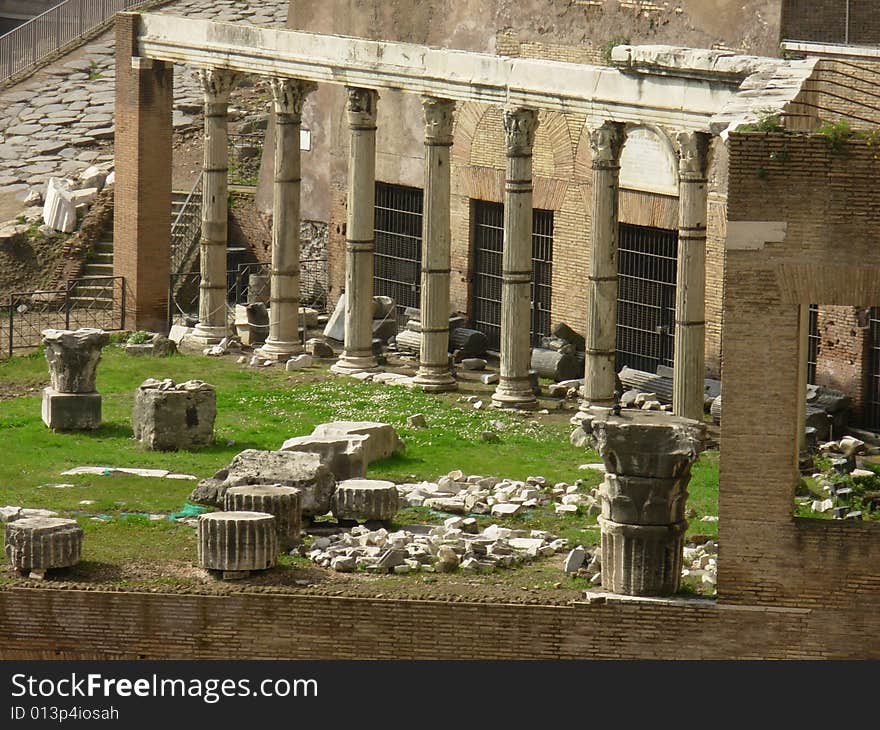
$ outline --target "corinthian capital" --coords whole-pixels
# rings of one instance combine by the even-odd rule
[[[431,144],[448,145],[452,144],[455,102],[449,100],[432,97],[423,97],[422,101],[425,119],[425,140]]]
[[[378,95],[376,91],[362,88],[348,87],[347,110],[350,127],[375,128],[376,120]]]
[[[625,139],[625,129],[623,123],[611,122],[605,122],[599,126],[589,130],[589,138],[592,155],[592,167],[611,167],[618,166],[621,152]]]
[[[532,109],[520,108],[504,109],[503,116],[503,122],[506,138],[507,155],[528,155],[532,153],[535,132],[538,126],[538,112]]]
[[[224,104],[228,103],[231,91],[237,81],[238,75],[228,69],[215,68],[197,70],[197,76],[202,87],[205,104]]]
[[[301,119],[303,105],[308,95],[317,89],[317,83],[297,79],[283,78],[271,78],[270,83],[273,97],[275,113],[280,114],[287,114]]]
[[[705,179],[706,175],[707,157],[709,145],[709,135],[699,132],[679,132],[677,136],[679,147],[679,176],[683,179]]]

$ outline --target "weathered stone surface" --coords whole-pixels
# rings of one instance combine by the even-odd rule
[[[585,549],[581,546],[578,546],[570,551],[566,558],[563,569],[565,573],[571,574],[576,573],[583,565],[587,556]]]
[[[93,430],[100,427],[102,419],[102,401],[100,393],[61,393],[48,386],[43,392],[41,415],[43,421],[51,430],[62,431]]]
[[[161,381],[150,378],[141,384],[136,392],[132,419],[134,436],[150,450],[169,450],[186,449],[207,445],[213,442],[213,430],[216,413],[216,394],[214,386],[198,380],[192,380],[177,384],[168,379]]]
[[[337,519],[364,522],[372,520],[384,521],[391,520],[398,510],[399,503],[398,492],[394,483],[388,481],[359,479],[349,479],[338,483],[332,499],[332,512]]]
[[[272,485],[252,485],[228,488],[224,497],[224,510],[228,512],[258,512],[274,515],[279,547],[285,552],[300,542],[302,520],[300,502],[301,492],[295,488],[274,484]]]
[[[101,329],[82,328],[74,331],[49,329],[42,332],[42,341],[45,346],[45,356],[50,368],[51,388],[60,393],[95,393],[96,368],[101,356],[101,350],[109,340],[109,335]]]
[[[277,484],[298,488],[301,492],[301,505],[302,515],[309,517],[329,512],[331,499],[336,482],[329,468],[323,464],[318,454],[280,451],[245,450],[234,457],[230,465],[210,479],[203,480],[191,494],[190,500],[198,503],[221,507],[226,490],[231,487],[255,484]]]
[[[198,560],[201,567],[210,570],[236,573],[267,569],[277,565],[278,541],[274,515],[255,512],[217,512],[200,515],[198,525]]]
[[[364,422],[338,421],[317,425],[312,434],[316,436],[336,436],[363,435],[367,437],[363,445],[365,460],[369,464],[392,455],[403,450],[404,444],[391,425],[377,422]]]
[[[296,355],[288,360],[285,367],[286,371],[294,371],[310,367],[314,365],[313,357],[306,353]]]
[[[305,348],[306,352],[314,357],[323,358],[331,358],[335,356],[335,353],[332,347],[324,341],[318,338],[311,338],[305,342]]]
[[[615,474],[606,474],[599,490],[602,515],[605,519],[625,524],[646,525],[665,525],[683,521],[687,497],[687,487],[690,477],[689,470],[686,475],[668,479],[630,476]]]
[[[72,192],[69,184],[64,178],[49,178],[47,185],[43,213],[44,223],[56,230],[67,233],[72,232],[76,227],[77,222],[76,205],[72,198]]]
[[[650,526],[621,524],[599,517],[602,543],[602,587],[611,592],[628,595],[666,595],[674,593],[678,590],[681,575],[683,538],[688,522]]]
[[[75,520],[55,517],[27,517],[6,523],[5,546],[6,553],[13,567],[22,573],[33,571],[40,572],[51,569],[73,566],[79,562],[83,539],[83,531]]]
[[[368,438],[366,435],[352,434],[348,436],[322,436],[310,435],[292,438],[285,441],[281,447],[280,451],[287,451],[319,454],[322,463],[330,469],[337,481],[363,477],[366,473],[366,465],[364,445]]]

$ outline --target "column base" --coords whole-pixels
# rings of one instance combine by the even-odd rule
[[[267,360],[272,360],[278,362],[285,362],[293,356],[302,354],[304,350],[301,343],[297,341],[291,342],[267,339],[264,344],[254,351],[254,354],[259,356]]]
[[[684,534],[688,525],[686,521],[665,525],[635,525],[618,523],[599,516],[601,533],[602,567],[602,587],[613,593],[639,596],[668,595],[675,593],[680,585]]]
[[[88,393],[61,393],[48,386],[43,392],[42,409],[42,420],[51,429],[55,431],[68,431],[93,430],[100,427],[102,418],[102,407],[101,396],[98,392]]]
[[[195,327],[191,333],[185,336],[185,340],[195,345],[206,347],[218,344],[224,338],[231,336],[231,332],[228,326],[212,326],[199,323]]]
[[[378,369],[377,359],[373,356],[350,356],[343,354],[336,363],[331,366],[330,371],[337,374],[344,375],[350,375],[355,372],[374,371]]]
[[[448,370],[432,369],[420,369],[412,380],[414,385],[426,392],[444,392],[453,391],[458,389],[458,382]]]
[[[538,401],[529,383],[525,387],[513,388],[508,385],[502,384],[497,387],[491,398],[492,405],[498,408],[528,410],[536,410],[538,407]]]

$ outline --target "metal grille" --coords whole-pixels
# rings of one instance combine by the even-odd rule
[[[171,246],[171,273],[176,274],[187,273],[191,268],[198,257],[201,232],[202,198],[203,172],[200,172],[191,190],[184,201],[179,204],[172,204],[173,210],[173,218],[170,236]]]
[[[812,303],[809,307],[808,328],[807,380],[808,384],[815,384],[816,380],[816,372],[818,349],[820,337],[818,331],[818,305]]]
[[[473,215],[474,247],[474,286],[471,317],[474,328],[484,332],[488,339],[490,348],[497,349],[500,345],[503,231],[504,208],[502,204],[474,200]],[[551,303],[552,299],[553,211],[534,210],[532,232],[532,264],[533,270],[531,296],[532,306],[530,328],[532,344],[537,345],[542,337],[550,334]]]
[[[869,429],[880,431],[880,307],[871,307],[869,318],[869,335],[870,339],[869,364],[869,398],[866,424]]]
[[[407,319],[403,313],[407,307],[419,308],[420,304],[420,278],[421,274],[423,193],[422,189],[381,183],[376,183],[375,215],[374,294],[378,296],[388,296],[395,300],[399,324],[403,325]]]
[[[867,45],[877,45],[880,40],[878,35],[877,8],[876,0],[784,0],[782,5],[781,32],[782,37],[787,40],[842,44]]]
[[[44,329],[76,329],[82,327],[100,328],[108,331],[125,329],[125,278],[118,277],[84,277],[71,281],[67,287],[57,290],[14,293],[10,295],[0,329],[4,348],[11,357],[15,349],[35,347],[41,345],[41,334]]]
[[[626,366],[654,373],[659,365],[673,366],[674,328],[678,235],[676,231],[625,224],[619,224],[617,334],[617,369]]]

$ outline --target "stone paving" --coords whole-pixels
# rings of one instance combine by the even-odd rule
[[[13,195],[22,201],[32,187],[44,193],[45,183],[51,177],[74,177],[92,164],[112,164],[113,154],[115,83],[114,34],[110,31],[38,72],[0,95],[0,195]],[[288,0],[263,0],[259,5],[243,0],[179,0],[157,11],[197,18],[283,27],[286,20]],[[173,123],[176,130],[192,125],[202,108],[201,92],[191,70],[183,66],[175,66],[175,98]]]

